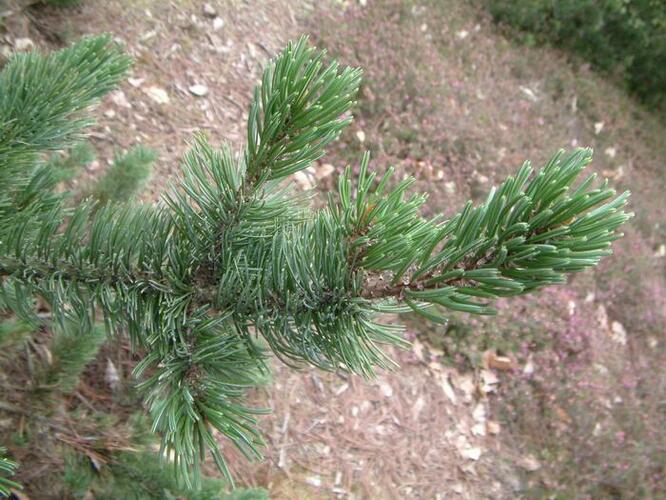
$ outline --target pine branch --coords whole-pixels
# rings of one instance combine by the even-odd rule
[[[123,154],[116,154],[113,164],[106,170],[102,178],[97,181],[91,190],[91,196],[101,204],[105,204],[109,202],[125,202],[132,199],[147,181],[150,174],[152,165],[156,159],[155,152],[143,146],[138,146]]]
[[[47,391],[58,391],[62,393],[70,393],[75,389],[81,374],[88,364],[94,360],[98,353],[101,346],[106,339],[104,328],[96,325],[87,330],[81,323],[68,323],[64,325],[54,325],[52,341],[49,346],[51,356],[50,363],[44,367],[39,376],[40,381],[38,387],[41,392]]]
[[[7,478],[14,475],[18,465],[17,463],[4,456],[6,452],[6,448],[0,446],[0,497],[8,497],[12,494],[11,489],[13,488],[18,490],[22,489],[21,485]]]
[[[5,360],[14,357],[19,347],[23,345],[25,340],[31,329],[29,325],[21,321],[9,319],[3,319],[0,323],[0,360]]]
[[[413,197],[407,202],[403,201],[404,193],[411,181],[407,180],[385,197],[381,196],[381,187],[373,192],[366,180],[368,159],[364,157],[356,200],[349,197],[350,174],[340,180],[346,223],[353,237],[350,243],[356,268],[370,272],[364,277],[367,285],[361,296],[370,299],[394,298],[405,302],[416,312],[423,312],[422,303],[444,306],[449,309],[481,314],[496,313],[486,301],[530,292],[544,286],[566,282],[565,273],[577,272],[596,265],[602,257],[611,255],[611,242],[620,237],[615,230],[632,216],[621,211],[630,195],[626,192],[614,199],[615,193],[605,182],[595,189],[589,189],[596,176],[588,176],[576,190],[571,185],[593,157],[590,149],[580,149],[567,156],[560,152],[531,180],[532,169],[527,162],[514,178],[510,177],[501,186],[492,189],[485,203],[474,208],[469,202],[463,211],[448,221],[424,220],[418,214],[418,207],[425,202],[425,197]],[[373,276],[387,271],[389,276]]]
[[[77,176],[84,166],[92,162],[95,158],[95,153],[90,143],[84,141],[74,145],[65,153],[56,153],[51,156],[46,164],[46,168],[53,172],[55,181],[59,183],[68,181]]]
[[[81,140],[83,130],[92,123],[85,111],[118,83],[129,67],[130,60],[111,40],[108,35],[85,39],[71,47],[47,56],[36,52],[15,55],[0,71],[0,184],[3,188],[0,192],[0,239],[4,230],[14,230],[13,216],[22,211],[26,217],[39,217],[55,208],[61,197],[52,191],[61,178],[62,173],[48,165],[39,164],[40,155],[49,151],[63,149]]]
[[[360,69],[346,67],[340,73],[338,63],[334,61],[325,68],[323,61],[327,53],[308,46],[306,37],[301,37],[296,44],[289,43],[285,49],[264,71],[261,86],[256,88],[248,119],[246,160],[248,177],[252,183],[262,179],[273,179],[282,178],[303,169],[323,155],[325,146],[338,137],[341,130],[351,122],[351,116],[344,116],[354,104],[362,73]]]
[[[5,204],[13,210],[11,220],[0,225],[0,302],[30,321],[35,294],[49,302],[56,323],[76,322],[89,329],[100,312],[109,331],[125,331],[147,354],[134,370],[153,418],[153,429],[162,435],[162,456],[172,460],[176,472],[188,485],[196,486],[207,449],[224,473],[229,474],[213,432],[227,436],[247,457],[257,457],[262,443],[255,420],[259,411],[243,404],[244,390],[258,385],[265,371],[263,341],[279,358],[294,366],[306,362],[327,370],[345,370],[371,377],[377,367],[394,366],[382,351],[382,344],[406,345],[399,326],[378,323],[378,312],[413,310],[435,321],[442,318],[427,309],[433,305],[480,314],[493,313],[489,301],[564,282],[566,274],[589,268],[610,252],[610,243],[621,235],[616,231],[631,215],[622,211],[628,195],[617,196],[604,184],[593,189],[594,175],[575,186],[574,181],[591,159],[590,150],[578,150],[566,157],[558,155],[534,176],[528,164],[490,193],[486,202],[476,207],[470,203],[452,219],[425,219],[419,214],[425,195],[406,195],[413,180],[407,179],[388,189],[390,172],[380,180],[368,170],[369,156],[364,156],[358,181],[353,183],[350,168],[339,180],[340,202],[315,212],[283,182],[287,175],[307,167],[346,126],[360,80],[360,71],[323,65],[324,53],[308,47],[304,38],[284,51],[267,67],[250,109],[247,148],[235,156],[227,146],[217,151],[200,135],[184,158],[183,178],[157,207],[83,204],[71,210],[42,190],[20,187],[32,197],[27,209],[12,198]],[[62,117],[78,109],[78,99],[62,98]],[[5,167],[0,161],[0,179],[12,186]],[[52,147],[47,140],[32,140],[36,149]],[[92,76],[89,80],[107,82],[111,78]]]
[[[43,55],[37,52],[15,55],[0,73],[0,149],[0,181],[10,182],[7,176],[34,159],[33,153],[62,148],[76,140],[83,129],[92,123],[83,111],[116,86],[129,67],[130,61],[111,41],[110,36],[100,36],[85,39],[72,47],[50,55]]]

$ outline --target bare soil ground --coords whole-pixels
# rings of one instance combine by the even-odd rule
[[[242,143],[247,105],[263,64],[290,39],[306,32],[344,63],[363,66],[366,75],[356,120],[322,164],[313,166],[311,173],[325,189],[347,162],[356,162],[362,149],[371,149],[378,171],[392,164],[418,179],[417,188],[431,192],[428,211],[452,213],[468,198],[480,199],[490,186],[514,171],[527,158],[539,165],[560,147],[591,146],[597,151],[594,169],[621,189],[631,188],[637,217],[615,255],[597,272],[575,277],[571,286],[503,304],[500,317],[489,322],[455,315],[450,326],[439,329],[410,319],[414,350],[394,353],[402,368],[372,381],[309,370],[295,372],[275,362],[274,382],[251,397],[274,412],[261,421],[268,439],[265,463],[254,464],[233,459],[233,469],[242,484],[267,486],[273,498],[508,498],[560,491],[598,495],[626,494],[649,473],[658,489],[666,473],[655,457],[663,452],[664,337],[664,254],[666,206],[662,198],[666,152],[664,125],[582,64],[550,49],[519,47],[507,40],[480,11],[460,1],[293,2],[286,0],[208,2],[216,13],[206,12],[202,1],[90,0],[69,11],[44,8],[29,11],[33,21],[7,17],[7,46],[24,37],[45,48],[69,42],[84,33],[112,32],[137,60],[130,79],[102,103],[93,137],[101,161],[88,166],[91,177],[103,170],[115,151],[141,142],[154,148],[160,157],[146,198],[156,199],[179,169],[179,160],[193,132],[203,130],[216,142]]]

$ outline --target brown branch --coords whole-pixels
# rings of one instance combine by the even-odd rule
[[[449,286],[456,286],[471,285],[470,281],[463,277],[458,277],[439,282],[431,286],[426,286],[425,282],[434,277],[436,270],[433,270],[416,280],[396,285],[373,286],[363,290],[361,297],[372,300],[388,298],[395,298],[398,300],[402,300],[406,291],[413,291],[432,290]],[[462,267],[458,268],[464,271],[470,271],[478,268],[479,264],[484,264],[492,260],[494,251],[488,256],[474,257],[472,261],[464,262]],[[380,276],[375,282],[383,282]]]
[[[406,291],[417,291],[438,289],[447,286],[461,286],[468,282],[465,278],[453,278],[437,283],[433,286],[427,287],[424,282],[433,277],[429,274],[412,282],[395,285],[387,284],[383,286],[375,286],[364,289],[361,293],[361,297],[371,300],[375,300],[389,298],[395,298],[398,300],[402,300]],[[472,268],[466,269],[466,271],[474,269]]]

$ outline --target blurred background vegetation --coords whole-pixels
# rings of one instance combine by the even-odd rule
[[[511,33],[526,44],[549,43],[556,47],[570,50],[590,62],[593,66],[624,83],[630,91],[647,104],[658,106],[663,110],[666,103],[666,3],[661,0],[484,0],[496,21],[518,31]]]

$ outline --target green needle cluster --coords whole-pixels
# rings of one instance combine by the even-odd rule
[[[268,64],[250,107],[245,148],[235,153],[230,146],[214,149],[202,135],[196,136],[183,160],[182,177],[157,205],[85,202],[71,208],[54,189],[59,175],[44,162],[44,153],[73,144],[89,121],[84,110],[116,85],[130,64],[108,37],[89,38],[52,55],[18,55],[0,74],[0,305],[32,325],[44,321],[34,314],[35,296],[46,302],[59,329],[77,325],[77,345],[86,330],[94,343],[96,323],[103,320],[108,336],[127,335],[143,358],[134,373],[162,444],[161,454],[187,486],[197,487],[207,450],[225,474],[230,475],[220,445],[222,435],[250,458],[260,457],[261,438],[255,417],[264,411],[244,404],[244,393],[265,378],[269,351],[293,367],[307,363],[329,370],[345,370],[371,377],[377,367],[394,366],[381,349],[385,344],[406,345],[398,325],[381,323],[382,311],[413,311],[438,322],[442,308],[479,314],[493,314],[492,300],[564,282],[567,274],[595,266],[621,234],[616,231],[631,215],[622,211],[629,194],[616,195],[605,183],[595,186],[594,174],[576,181],[592,158],[589,149],[558,154],[537,173],[527,163],[476,207],[470,202],[451,219],[421,217],[426,196],[411,194],[411,179],[393,183],[390,171],[380,178],[369,169],[369,155],[363,156],[358,179],[349,167],[339,180],[339,192],[321,210],[312,210],[305,196],[293,191],[287,177],[316,161],[350,121],[362,72],[325,62],[325,53],[310,46],[305,38],[290,44]]]

